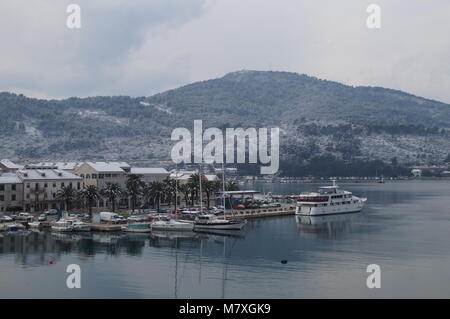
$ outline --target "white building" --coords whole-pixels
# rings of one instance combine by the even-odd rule
[[[46,169],[44,170],[28,169],[17,170],[17,177],[22,181],[23,187],[23,208],[27,211],[42,211],[60,207],[61,201],[59,200],[57,195],[59,191],[68,186],[76,190],[80,190],[84,187],[83,178],[62,170]]]
[[[43,162],[39,163],[28,164],[24,167],[27,169],[50,169],[63,170],[68,172],[73,173],[78,166],[82,164],[83,163],[77,162]]]
[[[107,183],[113,183],[118,184],[121,188],[125,188],[126,183],[127,175],[131,170],[130,164],[123,162],[85,162],[76,167],[74,174],[78,175],[84,179],[85,185],[89,186],[91,185],[95,186],[100,189],[105,187]]]
[[[14,208],[22,208],[23,191],[23,187],[22,182],[15,173],[0,173],[0,214]]]
[[[0,160],[0,171],[5,172],[14,172],[18,170],[23,168],[23,166],[21,165],[16,164],[11,161],[7,159],[2,159],[4,160]]]

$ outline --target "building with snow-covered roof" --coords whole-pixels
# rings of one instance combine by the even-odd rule
[[[57,208],[61,208],[65,205],[58,198],[57,194],[65,187],[70,187],[76,190],[81,190],[84,186],[82,178],[73,174],[62,170],[48,169],[23,169],[16,172],[18,178],[22,181],[23,187],[23,204],[24,210],[29,212],[40,211]]]
[[[126,183],[127,175],[131,170],[131,166],[124,162],[84,162],[78,166],[73,173],[83,178],[86,186],[95,186],[99,188],[104,188],[107,183],[115,183],[124,189]]]
[[[26,170],[27,169],[54,169],[67,171],[73,173],[78,166],[82,164],[78,162],[42,162],[40,163],[34,163],[25,165]]]
[[[8,159],[2,159],[4,160],[0,160],[0,171],[3,172],[14,172],[18,170],[23,168],[23,166],[15,163],[11,161]]]
[[[8,211],[17,210],[22,210],[23,188],[22,182],[15,173],[2,173],[0,176],[0,214],[4,213]]]
[[[130,171],[131,174],[140,175],[142,180],[146,183],[150,183],[156,181],[162,181],[169,177],[169,173],[166,169],[162,168],[139,167],[132,167]]]

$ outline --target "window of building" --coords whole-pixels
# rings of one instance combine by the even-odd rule
[[[47,188],[48,186],[48,184],[46,182],[44,185],[44,188]]]
[[[53,188],[56,188],[56,182],[53,182]]]
[[[91,179],[90,174],[86,174],[86,179],[90,179],[90,177]]]
[[[26,186],[28,188],[30,188],[30,183],[27,183]]]
[[[0,202],[3,202],[4,200],[4,195],[0,195]]]
[[[5,188],[4,184],[0,184],[0,191],[4,191],[5,189]]]
[[[11,200],[14,201],[16,201],[16,195],[14,194],[11,195]]]
[[[16,184],[14,184],[11,186],[13,191],[17,190],[16,189]]]
[[[99,174],[99,179],[103,179],[104,178],[104,174]]]
[[[61,185],[62,189],[65,185],[64,182],[62,182]]]
[[[92,178],[95,179],[97,178],[97,174],[92,174]]]

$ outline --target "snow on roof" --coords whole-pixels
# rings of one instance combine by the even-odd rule
[[[79,166],[81,164],[77,162],[43,162],[41,163],[29,164],[25,166],[28,168],[54,168],[64,170],[73,170]]]
[[[214,181],[218,180],[218,176],[216,175],[204,175],[207,180],[210,181]]]
[[[64,180],[71,179],[82,180],[82,178],[76,175],[67,172],[62,170],[48,169],[43,170],[35,169],[27,169],[25,170],[19,170],[18,173],[20,179],[25,180],[52,180],[57,179]]]
[[[21,169],[24,167],[20,165],[14,163],[8,159],[4,159],[0,161],[1,165],[2,164],[9,169]]]
[[[4,173],[0,175],[0,184],[17,184],[21,183],[21,181],[15,173]]]
[[[154,175],[158,174],[169,175],[169,173],[166,169],[162,168],[155,168],[145,167],[147,168],[141,167],[132,167],[130,172],[132,173],[130,174],[138,174],[143,175],[150,174],[148,175],[156,174]]]
[[[124,172],[123,168],[130,168],[130,165],[124,162],[85,162],[98,172]]]

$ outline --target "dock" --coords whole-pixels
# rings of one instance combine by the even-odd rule
[[[295,215],[295,206],[286,206],[278,208],[270,208],[250,209],[236,210],[231,214],[227,214],[227,217],[240,218],[251,219],[258,218],[271,217],[282,216]]]

